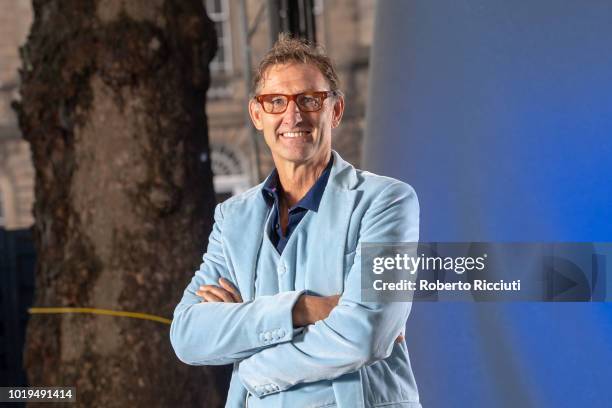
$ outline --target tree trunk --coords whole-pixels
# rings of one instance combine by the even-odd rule
[[[26,45],[22,48],[21,103],[16,105],[23,134],[30,143],[36,174],[34,215],[37,258],[35,307],[88,307],[148,313],[170,318],[173,310],[201,258],[211,226],[214,201],[204,106],[209,81],[208,64],[217,48],[213,25],[205,14],[201,0],[34,0],[34,21]],[[31,386],[76,386],[78,406],[130,407],[135,406],[222,406],[226,394],[217,372],[210,368],[189,367],[178,361],[169,344],[169,325],[131,318],[86,314],[32,315],[27,332],[25,364]]]

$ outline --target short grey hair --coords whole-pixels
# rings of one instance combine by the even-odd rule
[[[330,91],[339,91],[339,78],[333,65],[324,48],[303,39],[293,38],[289,35],[285,33],[281,33],[278,39],[271,49],[267,52],[258,66],[255,72],[251,86],[251,92],[253,96],[259,91],[263,77],[267,70],[273,66],[278,64],[299,63],[311,64],[317,67],[329,83]]]

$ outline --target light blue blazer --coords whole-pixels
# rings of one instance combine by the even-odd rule
[[[272,394],[283,393],[282,406],[301,408],[299,395],[292,397],[292,387],[324,380],[331,381],[337,408],[383,407],[420,408],[417,390],[405,342],[396,343],[395,339],[404,329],[412,303],[374,303],[361,301],[360,242],[417,242],[419,234],[419,205],[413,188],[403,182],[356,169],[334,152],[334,161],[329,180],[317,212],[313,214],[306,229],[298,227],[290,238],[302,250],[294,252],[296,258],[277,271],[279,294],[255,297],[255,277],[259,251],[264,238],[265,224],[270,211],[263,197],[261,184],[218,205],[215,210],[215,222],[201,266],[187,287],[174,313],[170,334],[173,347],[179,359],[190,365],[206,365],[235,364],[226,407],[244,407],[246,397],[264,399]],[[342,294],[338,304],[327,318],[301,330],[294,330],[292,323],[292,306],[305,290],[320,295]],[[218,277],[228,278],[239,290],[245,303],[202,303],[195,293],[202,284],[218,284]],[[405,336],[411,336],[409,327]]]

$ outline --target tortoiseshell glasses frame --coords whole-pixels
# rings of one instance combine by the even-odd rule
[[[336,96],[340,94],[338,91],[312,91],[292,95],[282,94],[264,94],[255,96],[254,98],[262,107],[266,113],[275,114],[281,114],[285,112],[290,101],[294,101],[294,102],[302,112],[316,112],[322,109],[324,100],[332,96]]]

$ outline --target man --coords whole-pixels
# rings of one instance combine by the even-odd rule
[[[413,188],[402,182],[355,169],[331,149],[332,128],[339,126],[344,109],[344,101],[333,66],[322,50],[299,40],[282,37],[264,58],[254,79],[254,97],[249,104],[249,111],[254,125],[263,135],[277,167],[263,183],[216,206],[214,226],[203,261],[176,308],[171,328],[171,340],[177,356],[184,362],[194,365],[234,364],[226,407],[388,407],[420,407],[417,390],[402,333],[410,310],[410,303],[364,303],[361,298],[360,242],[416,242],[418,238],[418,203]]]

